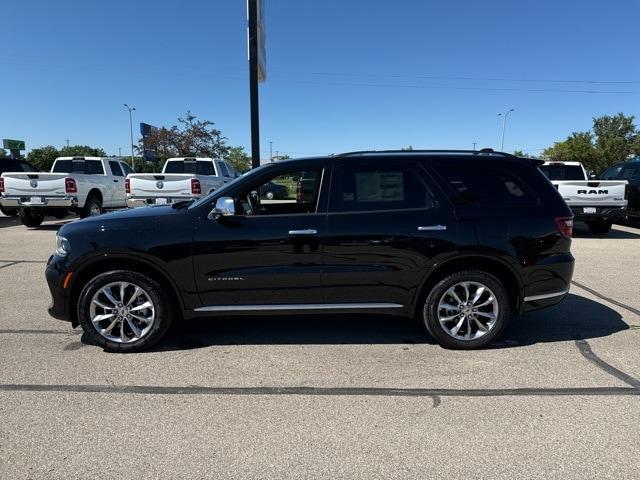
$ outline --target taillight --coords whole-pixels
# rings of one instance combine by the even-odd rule
[[[559,232],[563,237],[568,238],[572,238],[573,218],[567,217],[561,217],[559,218],[555,218],[554,221]]]
[[[191,192],[193,195],[197,195],[201,194],[201,185],[199,180],[192,177],[191,182]]]
[[[0,177],[0,193],[4,193],[5,189],[4,182],[4,178]]]
[[[65,178],[65,192],[68,193],[77,193],[77,185],[75,179],[71,178]]]
[[[129,194],[130,192],[131,194],[130,184],[130,180],[129,178],[125,178],[125,193]]]

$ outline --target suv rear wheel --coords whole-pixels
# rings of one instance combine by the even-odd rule
[[[427,295],[423,310],[423,320],[428,331],[441,346],[456,349],[474,349],[486,346],[501,334],[510,317],[510,304],[508,295],[502,283],[494,276],[486,272],[469,270],[450,274],[439,282]]]
[[[77,310],[79,322],[85,333],[93,343],[100,345],[107,351],[120,352],[134,352],[148,348],[157,342],[166,332],[172,321],[172,309],[159,284],[152,279],[136,272],[125,270],[118,270],[99,274],[88,282],[80,294]]]

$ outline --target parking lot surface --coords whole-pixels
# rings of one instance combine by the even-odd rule
[[[434,344],[415,319],[377,316],[324,316],[212,319],[177,325],[153,351],[137,354],[109,354],[84,343],[80,331],[48,316],[49,293],[43,275],[44,265],[53,248],[55,231],[66,221],[47,221],[39,229],[25,229],[17,220],[0,215],[0,479],[134,478],[364,478],[541,478],[638,478],[637,459],[640,453],[640,228],[615,226],[608,236],[599,237],[577,227],[572,248],[577,262],[571,294],[558,306],[514,318],[501,341],[488,350],[466,352],[445,350]]]

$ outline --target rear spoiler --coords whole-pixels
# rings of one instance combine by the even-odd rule
[[[539,167],[545,163],[545,161],[540,159],[535,158],[523,157],[515,157],[520,160],[530,164],[531,165],[535,167]]]

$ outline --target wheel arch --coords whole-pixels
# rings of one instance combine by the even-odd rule
[[[78,321],[77,316],[77,304],[82,290],[89,279],[101,273],[114,270],[128,270],[146,275],[158,282],[169,293],[176,315],[180,315],[184,307],[184,303],[177,287],[169,275],[160,268],[147,260],[137,256],[121,255],[113,256],[109,256],[96,258],[89,261],[74,271],[69,289],[68,304],[68,310],[70,318],[73,324],[76,325]]]
[[[522,284],[521,277],[514,270],[514,268],[499,258],[491,255],[473,254],[459,256],[443,262],[436,266],[423,281],[421,286],[418,291],[414,305],[414,315],[418,315],[422,310],[423,304],[426,297],[431,290],[440,280],[453,273],[466,270],[480,270],[495,276],[504,286],[508,294],[512,310],[515,314],[520,311]]]
[[[100,189],[94,187],[94,188],[90,189],[86,196],[85,203],[86,205],[87,200],[93,196],[96,196],[100,201],[103,206],[104,202],[104,198],[102,193]]]

